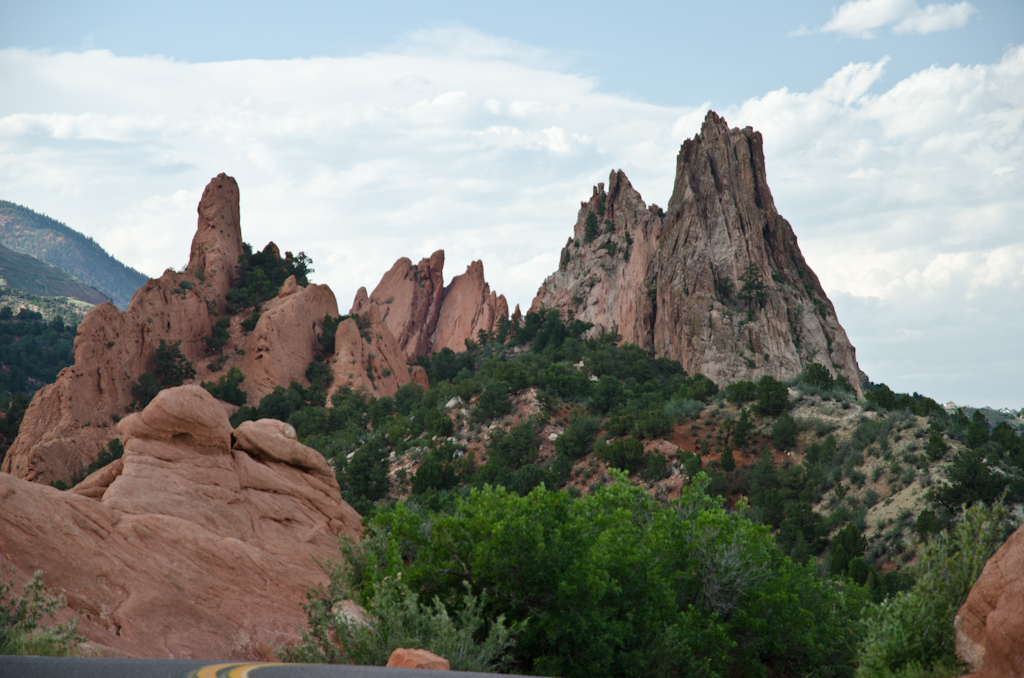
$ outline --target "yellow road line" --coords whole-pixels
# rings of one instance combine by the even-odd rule
[[[283,665],[280,663],[221,663],[203,667],[192,675],[196,678],[250,678],[250,672],[258,668],[272,666],[278,666]]]

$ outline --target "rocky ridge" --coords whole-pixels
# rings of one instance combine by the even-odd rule
[[[66,492],[0,473],[0,529],[5,567],[19,586],[37,569],[45,570],[47,587],[65,593],[67,604],[62,619],[77,611],[81,632],[95,652],[127,656],[226,659],[272,659],[274,647],[296,639],[306,589],[326,579],[313,558],[337,557],[337,537],[360,538],[361,517],[341,499],[334,472],[319,453],[297,442],[293,427],[271,419],[244,423],[233,431],[219,402],[197,385],[163,390],[144,411],[126,416],[117,426],[125,447],[124,456]]]
[[[680,362],[688,372],[705,374],[720,385],[768,374],[780,379],[794,377],[810,362],[822,363],[833,376],[844,376],[860,394],[860,378],[854,350],[817,278],[801,255],[792,227],[777,211],[767,184],[761,134],[750,129],[730,129],[724,119],[709,110],[699,135],[684,142],[678,157],[674,190],[666,211],[645,203],[621,170],[611,173],[606,191],[603,184],[595,188],[589,200],[581,204],[573,235],[562,250],[560,268],[543,282],[530,310],[550,308],[594,324],[593,333],[618,332],[624,340]]]
[[[196,367],[196,377],[187,383],[215,380],[232,367],[238,367],[246,377],[242,385],[248,396],[248,404],[255,405],[276,387],[294,382],[309,385],[304,373],[317,352],[324,315],[338,316],[335,294],[325,285],[299,286],[293,278],[283,283],[278,296],[264,303],[256,327],[248,334],[241,327],[252,309],[243,309],[233,316],[226,316],[226,295],[236,281],[238,257],[243,252],[238,187],[234,179],[221,173],[208,184],[198,207],[199,218],[188,265],[181,273],[168,269],[159,279],[152,279],[137,290],[126,310],[120,313],[110,302],[92,308],[78,328],[74,349],[75,364],[59,373],[56,382],[39,390],[28,408],[17,437],[3,461],[0,471],[38,482],[69,481],[96,458],[105,445],[118,435],[112,425],[134,407],[132,387],[144,372],[151,371],[153,357],[161,341],[180,344],[181,354]],[[402,369],[393,369],[393,378],[370,390],[374,396],[389,395],[414,377],[387,341],[377,362],[403,363]],[[221,356],[210,352],[205,341],[224,317],[229,318],[228,339]],[[366,364],[361,364],[355,374],[366,373]],[[335,386],[346,382],[343,376]]]
[[[377,308],[383,323],[390,329],[408,360],[413,362],[417,356],[438,352],[444,348],[459,352],[466,350],[466,339],[475,341],[480,331],[492,333],[500,317],[508,318],[509,309],[505,296],[492,292],[485,279],[482,261],[473,261],[464,274],[456,275],[446,287],[443,281],[444,251],[438,250],[414,266],[409,258],[400,258],[382,278],[372,293],[368,295],[365,287],[358,289],[350,314],[364,314],[371,305]]]

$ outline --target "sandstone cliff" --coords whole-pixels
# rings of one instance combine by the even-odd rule
[[[611,174],[606,192],[601,184],[580,208],[573,236],[562,251],[560,268],[543,282],[530,309],[553,308],[595,325],[593,332],[617,332],[626,341],[679,361],[689,373],[702,372],[720,385],[741,379],[755,379],[767,373],[777,378],[795,377],[810,362],[822,363],[835,376],[843,375],[859,392],[860,384],[855,352],[814,272],[803,259],[790,224],[778,214],[767,184],[761,134],[750,129],[730,129],[722,118],[709,110],[700,133],[684,143],[678,156],[674,190],[666,211],[645,203],[621,170]]]
[[[297,638],[296,627],[305,622],[301,606],[306,588],[326,580],[313,558],[337,557],[337,535],[358,539],[361,533],[360,516],[341,499],[334,472],[319,453],[296,442],[293,427],[275,420],[248,421],[232,432],[225,409],[198,385],[163,390],[144,411],[125,417],[117,426],[126,449],[123,458],[90,476],[78,488],[65,492],[0,473],[0,536],[5,566],[13,569],[17,585],[42,568],[48,588],[65,594],[68,608],[62,616],[78,611],[81,633],[101,648],[130,656],[222,659],[269,659],[272,648]]]
[[[1024,526],[1017,529],[988,561],[954,620],[957,654],[975,671],[972,678],[993,678],[1024,675]]]
[[[242,385],[248,396],[248,404],[255,405],[277,386],[286,386],[293,381],[308,385],[304,374],[317,349],[324,315],[339,315],[334,293],[325,285],[298,286],[293,278],[283,284],[277,297],[263,303],[255,329],[247,334],[241,327],[252,309],[241,309],[230,321],[223,356],[210,353],[205,340],[225,316],[227,293],[235,280],[239,254],[243,253],[238,187],[234,179],[221,173],[209,183],[198,206],[198,224],[188,266],[181,273],[170,270],[139,288],[123,313],[109,303],[92,308],[78,328],[74,349],[75,364],[59,373],[57,380],[36,393],[0,471],[45,484],[57,479],[68,482],[98,457],[100,451],[116,434],[113,424],[132,409],[135,399],[131,390],[142,374],[152,370],[153,357],[162,340],[180,343],[181,354],[196,367],[196,378],[188,383],[215,380],[234,365],[247,377]],[[404,366],[370,392],[375,396],[389,395],[414,377]],[[272,242],[265,251],[281,259],[278,249]],[[366,364],[356,371],[365,374]]]
[[[384,276],[370,295],[361,287],[353,302],[351,314],[362,314],[371,306],[376,307],[384,324],[396,338],[407,360],[412,361],[418,356],[436,352],[446,347],[457,352],[466,350],[465,339],[476,340],[480,330],[492,332],[499,318],[508,316],[508,305],[504,296],[491,291],[484,277],[483,263],[479,261],[472,262],[465,273],[454,277],[447,287],[443,282],[444,251],[439,250],[414,267],[408,258],[400,258]]]

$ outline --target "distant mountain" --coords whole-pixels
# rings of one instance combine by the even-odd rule
[[[148,278],[143,274],[123,264],[110,255],[92,239],[51,218],[11,202],[0,200],[0,244],[17,252],[30,255],[56,267],[98,290],[108,297],[121,309],[126,308],[133,294]]]
[[[67,297],[96,305],[107,301],[107,297],[64,271],[27,254],[22,254],[0,245],[0,274],[7,287],[31,294],[46,297]]]

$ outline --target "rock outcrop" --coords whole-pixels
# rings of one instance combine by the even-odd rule
[[[306,589],[327,580],[313,559],[336,557],[338,535],[357,540],[361,535],[360,516],[341,499],[333,471],[320,454],[296,441],[293,427],[274,420],[247,422],[233,432],[221,404],[197,385],[163,390],[144,411],[126,416],[117,426],[125,447],[124,455],[67,493],[0,473],[0,539],[6,568],[13,568],[17,585],[42,568],[47,587],[66,596],[64,618],[77,611],[81,633],[104,651],[132,656],[225,659],[269,659],[274,648],[295,639],[304,619],[301,607]]]
[[[1017,529],[989,560],[954,620],[957,654],[976,671],[971,678],[1000,678],[1010,676],[1024,676],[1024,526]]]
[[[465,340],[476,340],[479,331],[492,332],[499,318],[508,318],[508,305],[504,296],[492,292],[485,280],[482,261],[471,262],[465,273],[454,277],[448,286],[443,285],[444,252],[439,250],[414,267],[408,258],[400,258],[385,275],[370,295],[361,287],[356,295],[350,313],[362,314],[371,306],[376,306],[383,322],[395,336],[407,360],[414,361],[416,357],[449,348],[457,352],[466,350]]]
[[[386,666],[396,668],[428,669],[433,670],[450,670],[450,664],[448,660],[423,649],[415,649],[397,648],[392,653]]]
[[[241,386],[248,396],[248,404],[255,405],[277,386],[287,386],[293,381],[308,385],[305,374],[317,348],[324,315],[338,316],[337,301],[329,288],[322,285],[299,286],[293,278],[284,282],[277,297],[263,303],[255,329],[247,334],[241,327],[252,309],[243,309],[230,319],[229,338],[221,355],[209,352],[206,340],[225,315],[227,294],[237,275],[238,256],[243,251],[239,215],[239,191],[235,180],[221,173],[209,183],[198,206],[198,227],[192,243],[189,265],[181,273],[169,269],[158,279],[150,280],[136,292],[124,313],[108,303],[92,308],[78,328],[74,350],[75,364],[61,372],[55,383],[42,388],[32,400],[17,437],[6,456],[0,470],[30,480],[46,483],[56,480],[69,482],[83,471],[116,434],[114,423],[133,409],[132,387],[144,373],[153,370],[153,358],[161,340],[179,344],[182,355],[196,367],[196,378],[189,383],[214,380],[235,365],[247,377]],[[272,242],[263,252],[280,258],[280,251]],[[387,395],[394,393],[378,388],[374,394]],[[404,367],[400,373],[407,380],[412,377]]]
[[[407,365],[406,357],[394,336],[383,322],[377,306],[369,303],[357,318],[350,317],[340,323],[335,334],[335,352],[330,364],[334,380],[328,394],[336,393],[343,385],[356,390],[362,389],[374,397],[391,396],[403,385],[415,381],[425,388],[430,387],[425,370],[419,366]]]
[[[750,128],[730,130],[724,119],[709,110],[700,133],[684,143],[678,156],[674,189],[666,212],[655,205],[647,206],[621,170],[611,173],[606,193],[602,183],[580,209],[573,236],[562,251],[559,270],[545,280],[531,306],[532,312],[546,307],[594,324],[593,333],[616,332],[626,341],[679,361],[689,373],[701,372],[720,384],[769,374],[777,378],[793,377],[812,361],[823,364],[835,376],[844,376],[856,390],[860,388],[855,352],[814,272],[802,257],[791,225],[778,214],[767,184],[761,135]]]

